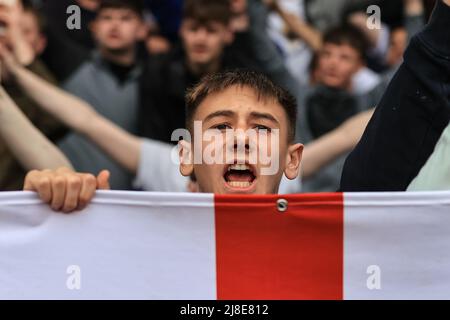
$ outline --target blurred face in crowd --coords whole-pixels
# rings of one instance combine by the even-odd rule
[[[390,45],[387,53],[386,60],[386,65],[393,67],[402,62],[403,56],[407,46],[408,36],[406,29],[402,28],[397,28],[391,32],[390,41]]]
[[[214,132],[222,137],[220,144],[203,141],[201,146],[195,145],[190,147],[194,152],[189,155],[192,159],[197,153],[205,154],[210,152],[211,145],[214,145],[213,153],[222,155],[231,152],[231,161],[209,164],[203,161],[200,165],[193,161],[189,165],[182,161],[181,172],[184,176],[191,176],[194,172],[200,192],[219,194],[277,194],[283,173],[290,179],[294,179],[298,176],[303,146],[299,144],[293,145],[289,143],[288,131],[289,123],[286,112],[280,104],[273,99],[260,99],[253,89],[246,87],[232,86],[222,91],[210,94],[198,107],[193,117],[193,121],[201,121],[201,133],[205,138],[208,132]],[[256,161],[249,161],[251,152],[267,154],[277,159],[278,164],[273,174],[264,174],[264,169],[270,165],[261,163],[260,158]],[[248,132],[249,128],[253,132],[261,132],[266,135],[267,139],[249,141],[255,138],[245,135],[240,137],[246,144],[239,152],[235,144],[237,137],[230,134],[231,139],[226,136],[227,132]],[[197,132],[195,130],[193,141],[195,141]]]
[[[44,50],[46,46],[46,40],[45,36],[41,32],[39,24],[38,19],[34,13],[30,11],[24,11],[22,17],[21,26],[24,38],[37,55],[40,55]]]
[[[217,63],[221,58],[224,48],[231,43],[233,39],[233,35],[228,26],[216,21],[210,21],[204,24],[201,24],[197,21],[191,18],[187,18],[183,20],[180,32],[183,43],[189,64],[205,67],[213,63]]]
[[[145,29],[143,21],[139,15],[133,10],[125,8],[105,8],[100,11],[97,16],[92,25],[93,34],[100,48],[112,52],[119,52],[134,50],[137,41],[142,40],[145,36]]]
[[[339,45],[330,43],[325,43],[319,55],[318,62],[318,81],[327,86],[335,88],[350,89],[353,77],[363,66],[363,61],[359,52],[348,44]]]

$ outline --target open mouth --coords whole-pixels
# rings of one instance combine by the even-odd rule
[[[251,188],[254,184],[256,180],[256,170],[251,166],[247,164],[232,164],[227,167],[224,175],[224,179],[226,183],[230,188],[235,189],[247,189]]]

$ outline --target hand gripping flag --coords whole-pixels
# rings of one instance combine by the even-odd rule
[[[215,196],[207,194],[179,194],[112,192],[99,192],[92,203],[85,211],[69,215],[53,212],[32,193],[0,193],[0,299],[9,299],[235,299],[450,299],[450,193],[321,194],[278,196]]]

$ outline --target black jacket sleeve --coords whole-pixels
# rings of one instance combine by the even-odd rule
[[[391,82],[376,110],[360,142],[348,158],[344,167],[341,183],[341,191],[405,191],[432,153],[437,142],[450,120],[450,9],[442,0],[438,0],[435,10],[427,27],[413,38],[405,54],[404,62]]]

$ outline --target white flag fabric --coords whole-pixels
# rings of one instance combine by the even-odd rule
[[[189,300],[248,299],[450,299],[450,193],[312,194],[281,196],[217,196],[206,194],[174,194],[112,191],[98,193],[89,207],[82,212],[67,215],[53,212],[32,193],[0,193],[0,299],[185,299]]]

